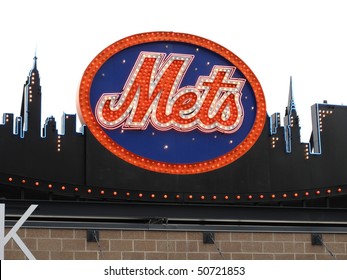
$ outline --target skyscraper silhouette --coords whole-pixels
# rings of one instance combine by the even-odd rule
[[[37,68],[37,58],[35,55],[33,67],[30,71],[26,81],[23,87],[23,92],[21,108],[20,116],[21,118],[21,126],[19,130],[22,133],[37,137],[41,135],[41,114],[42,100],[40,80],[39,72]]]
[[[51,116],[46,118],[43,127],[41,123],[42,95],[36,55],[33,66],[23,87],[22,103],[20,115],[16,119],[12,113],[5,113],[0,128],[0,183],[11,188],[0,187],[0,192],[3,197],[36,197],[47,193],[52,200],[56,197],[74,199],[84,198],[91,199],[106,199],[118,201],[149,201],[223,203],[242,203],[270,201],[302,201],[308,199],[305,193],[313,194],[313,190],[323,197],[329,196],[330,201],[336,195],[341,195],[345,190],[340,187],[347,184],[347,176],[345,170],[347,163],[347,148],[345,144],[347,134],[344,128],[347,124],[347,107],[325,104],[317,104],[312,107],[313,121],[313,135],[311,143],[301,143],[299,119],[293,97],[292,77],[290,79],[288,103],[285,113],[283,127],[280,122],[281,118],[279,113],[273,114],[271,118],[267,117],[264,128],[256,144],[242,157],[231,164],[210,172],[182,175],[167,174],[145,170],[122,160],[105,149],[94,137],[87,127],[83,127],[82,133],[76,132],[76,114],[62,114],[62,132],[57,131],[55,118]],[[323,147],[322,153],[312,152],[311,145],[317,151]],[[211,146],[215,145],[216,138],[211,137]]]

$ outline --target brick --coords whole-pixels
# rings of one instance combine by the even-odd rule
[[[25,260],[26,258],[25,254],[21,251],[16,250],[12,250],[10,251],[6,251],[4,252],[4,256],[5,260]]]
[[[12,250],[21,250],[17,243],[14,241],[13,242]]]
[[[252,254],[238,253],[233,253],[231,254],[232,260],[251,260],[253,259]]]
[[[326,242],[326,244],[327,248],[335,254],[346,254],[346,248],[345,243],[339,243],[341,242],[335,243]]]
[[[50,260],[50,252],[48,251],[36,251],[32,252],[32,253],[37,260]]]
[[[21,251],[22,250],[15,241],[14,243],[13,241],[12,251]]]
[[[76,260],[97,260],[98,258],[98,253],[96,252],[75,252],[74,255],[75,255],[74,258]]]
[[[12,238],[6,243],[5,248],[5,250],[9,250],[13,249],[13,244],[15,243]]]
[[[209,258],[209,254],[207,253],[188,253],[187,255],[187,259],[190,260],[208,260]]]
[[[122,259],[125,260],[144,260],[144,252],[122,252]]]
[[[315,260],[316,258],[315,259],[315,254],[295,254],[295,260]]]
[[[293,260],[295,259],[295,255],[293,254],[275,254],[274,257],[275,260]]]
[[[87,246],[86,249],[88,251],[110,251],[110,244],[109,240],[101,240],[98,242],[87,242],[86,245]]]
[[[134,239],[132,240],[139,239],[144,239],[144,231],[122,231],[122,239]]]
[[[311,234],[305,233],[295,233],[294,237],[294,241],[300,241],[307,242],[311,242]]]
[[[122,253],[120,252],[104,252],[100,255],[100,259],[107,260],[121,260],[122,256]]]
[[[187,260],[187,254],[185,253],[168,253],[168,260]]]
[[[187,240],[203,240],[203,232],[187,232]]]
[[[110,243],[110,251],[122,252],[123,251],[134,251],[133,241],[131,240],[111,240]]]
[[[154,241],[145,241],[135,240],[134,243],[134,251],[155,251],[156,249],[156,242]]]
[[[215,241],[231,241],[231,234],[228,232],[219,232],[215,233]]]
[[[305,251],[305,246],[303,242],[298,243],[296,242],[284,242],[284,253],[304,253]]]
[[[313,253],[317,254],[320,253],[324,253],[325,251],[325,250],[324,246],[318,245],[311,245],[311,243],[305,243],[305,253]]]
[[[86,249],[86,239],[62,239],[62,250],[65,251],[85,251]]]
[[[103,239],[111,239],[109,240],[117,239],[115,240],[121,239],[122,235],[122,232],[119,230],[100,230],[99,232],[99,236],[100,240]]]
[[[242,242],[241,247],[242,252],[250,252],[255,253],[264,251],[263,250],[263,246],[262,242]]]
[[[167,232],[159,231],[146,231],[145,234],[145,239],[154,240],[166,240],[168,239],[168,235]]]
[[[201,252],[216,252],[217,250],[217,248],[215,244],[205,244],[201,242],[199,242],[198,245],[198,251]],[[220,246],[218,245],[217,245],[218,247]]]
[[[335,234],[335,242],[347,242],[347,234]]]
[[[157,241],[156,244],[156,251],[161,252],[173,252],[175,251],[175,247],[176,245],[175,241]]]
[[[38,250],[53,251],[61,251],[62,249],[62,240],[60,239],[38,239]]]
[[[61,252],[54,251],[50,253],[52,254],[51,255],[50,259],[53,260],[73,260],[74,258],[74,253],[72,252]]]
[[[274,259],[274,255],[272,254],[253,254],[253,260],[272,260]]]
[[[222,254],[218,253],[210,253],[210,260],[231,260],[231,254],[229,253],[222,252]]]
[[[324,242],[334,242],[335,240],[335,235],[333,234],[322,234],[322,238]]]
[[[197,252],[198,250],[198,245],[197,241],[176,241],[176,252]]]
[[[26,236],[26,229],[21,228],[17,230],[17,235],[21,238],[25,238]]]
[[[26,229],[26,238],[49,238],[50,236],[50,230],[48,229]]]
[[[255,241],[273,241],[273,233],[253,233],[252,240]]]
[[[316,254],[316,259],[319,260],[332,260],[335,258],[328,253],[325,254]]]
[[[168,240],[187,240],[187,233],[185,232],[168,232]]]
[[[168,258],[168,254],[166,253],[146,253],[145,255],[145,259],[148,260],[167,260]]]
[[[274,241],[286,241],[290,242],[289,241],[293,242],[294,240],[294,234],[292,233],[274,233]]]
[[[52,229],[51,232],[51,238],[74,238],[74,232],[73,230],[57,229]]]
[[[235,232],[231,233],[231,241],[251,241],[252,239],[252,233],[233,233]]]
[[[264,241],[263,246],[264,253],[283,253],[284,251],[284,247],[282,242],[265,242]]]
[[[221,242],[220,247],[221,251],[224,252],[241,252],[241,242]]]
[[[38,248],[37,243],[38,239],[29,238],[26,238],[22,239],[22,240],[26,246],[27,246],[29,250],[34,251],[32,250],[37,250]],[[14,243],[16,244],[15,241]]]
[[[141,260],[145,259],[158,260],[182,260],[193,259],[226,260],[231,259],[238,260],[259,259],[294,260],[308,260],[312,259],[323,260],[332,260],[333,258],[323,246],[311,246],[311,233],[253,233],[231,232],[215,232],[216,244],[203,244],[202,239],[202,232],[141,231],[99,230],[101,251],[96,242],[86,242],[86,230],[44,229],[21,229],[21,238],[37,259],[67,260],[74,259],[98,259],[113,260],[126,259]],[[347,260],[347,234],[329,234],[323,233],[323,240],[329,249],[335,254],[337,259]],[[24,254],[12,239],[5,246],[5,259],[26,259]],[[217,250],[216,245],[220,248],[221,256]]]
[[[74,238],[79,239],[86,239],[87,237],[87,230],[74,230]]]
[[[106,252],[100,251],[98,251],[97,254],[97,260],[103,260],[106,258],[104,256]]]

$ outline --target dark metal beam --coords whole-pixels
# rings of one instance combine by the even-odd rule
[[[239,231],[317,231],[322,232],[326,231],[347,232],[347,209],[297,207],[226,205],[211,205],[191,204],[187,205],[177,204],[145,204],[126,202],[127,203],[93,202],[45,201],[15,200],[7,200],[0,202],[6,204],[6,219],[7,225],[13,224],[25,211],[32,204],[40,205],[25,225],[29,227],[34,227],[103,228],[163,230],[188,230]],[[153,220],[166,222],[158,223],[152,223]]]
[[[260,224],[254,225],[248,225],[247,223],[239,225],[228,224],[226,223],[222,225],[204,224],[178,224],[156,225],[151,225],[144,223],[132,223],[120,222],[120,221],[112,223],[98,222],[90,222],[86,221],[82,222],[70,221],[31,221],[26,222],[23,227],[28,228],[40,228],[63,229],[78,229],[113,230],[137,230],[160,231],[178,231],[221,232],[280,232],[303,233],[347,233],[347,226],[339,227],[331,225],[316,225],[312,226],[300,225],[283,225],[279,224],[265,225]],[[13,227],[16,221],[6,221],[6,227]]]

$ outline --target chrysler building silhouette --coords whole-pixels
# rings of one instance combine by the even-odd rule
[[[300,143],[300,133],[299,118],[297,113],[293,95],[292,78],[291,76],[290,78],[290,82],[288,100],[288,104],[285,111],[284,124],[285,133],[286,145],[286,151],[290,153],[292,149],[293,141],[296,145]]]

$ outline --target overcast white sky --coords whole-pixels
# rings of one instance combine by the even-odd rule
[[[294,97],[301,120],[302,140],[307,142],[311,129],[310,105],[326,100],[331,104],[347,104],[346,76],[347,72],[347,42],[346,38],[347,20],[345,1],[331,0],[300,1],[296,0],[273,1],[269,0],[210,0],[174,0],[170,1],[156,0],[141,0],[113,1],[109,0],[83,1],[64,0],[56,1],[32,0],[0,0],[0,114],[7,112],[19,115],[20,109],[22,87],[31,68],[36,48],[43,96],[43,119],[51,115],[59,119],[63,112],[76,113],[76,94],[83,73],[86,67],[97,54],[109,45],[120,39],[133,34],[151,31],[172,31],[188,33],[204,37],[222,45],[236,54],[251,68],[258,78],[262,86],[266,97],[268,114],[279,112],[283,115],[287,102],[289,83],[289,77],[293,76]]]

